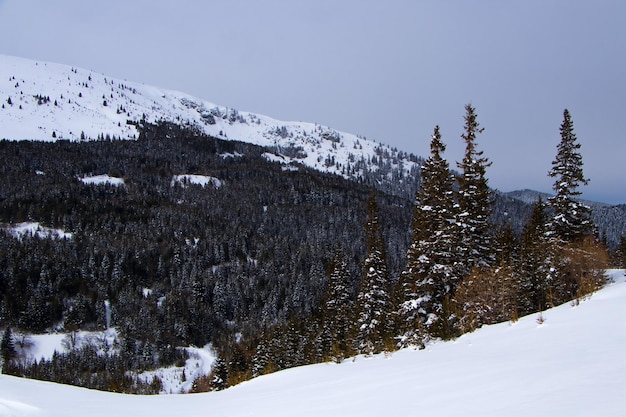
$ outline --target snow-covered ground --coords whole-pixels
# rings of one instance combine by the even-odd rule
[[[181,184],[184,188],[188,184],[198,185],[202,187],[206,186],[211,185],[216,188],[220,188],[222,185],[222,181],[217,178],[209,176],[193,174],[183,174],[179,175],[175,175],[172,179],[171,186],[173,186],[177,183]]]
[[[155,376],[161,380],[162,384],[162,389],[161,394],[179,394],[188,393],[192,389],[193,383],[198,377],[209,375],[213,364],[216,358],[211,346],[208,345],[202,348],[190,347],[185,348],[189,356],[184,367],[169,367],[145,372],[139,375],[139,379],[149,384]]]
[[[43,226],[37,222],[24,222],[9,226],[4,226],[8,233],[18,239],[20,239],[24,236],[36,236],[42,239],[49,238],[68,239],[72,239],[72,233],[66,232],[60,229],[54,229]]]
[[[623,391],[626,381],[626,286],[623,270],[612,270],[614,282],[577,306],[566,304],[543,313],[544,323],[538,323],[537,315],[526,316],[515,323],[504,323],[486,327],[451,342],[430,344],[425,350],[403,350],[390,355],[378,355],[369,358],[361,357],[338,364],[322,364],[296,368],[257,378],[221,392],[189,395],[137,396],[107,393],[0,375],[0,417],[25,416],[159,416],[182,415],[187,416],[372,416],[403,415],[507,417],[524,416],[626,416],[626,396]]]
[[[101,354],[114,351],[119,348],[120,341],[116,328],[111,328],[106,330],[96,331],[61,332],[46,334],[32,334],[14,333],[14,341],[19,354],[28,361],[38,361],[42,359],[50,360],[55,352],[60,353],[65,353],[72,349],[78,349],[87,344],[97,347]],[[185,347],[189,357],[184,366],[179,367],[173,366],[144,372],[137,377],[144,382],[150,383],[155,376],[162,380],[162,394],[177,394],[189,392],[195,379],[201,376],[209,375],[216,357],[210,344],[201,348],[195,347]],[[0,417],[3,416],[0,401]],[[144,294],[151,289],[144,289]]]
[[[121,186],[125,184],[123,178],[113,177],[106,174],[91,176],[85,176],[79,180],[85,184],[92,185],[98,185],[107,184],[117,186]]]

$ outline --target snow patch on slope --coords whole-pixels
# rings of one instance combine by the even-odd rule
[[[178,183],[184,187],[188,184],[192,184],[202,186],[200,187],[205,187],[210,185],[216,188],[220,188],[223,184],[223,182],[217,178],[209,176],[193,174],[183,174],[181,175],[175,175],[172,179],[170,186],[174,187],[173,186]]]
[[[102,174],[104,175],[88,176],[84,177],[79,180],[85,184],[96,185],[100,185],[105,184],[117,186],[122,186],[125,184],[123,178],[112,177],[106,174]]]
[[[60,229],[54,229],[43,226],[38,222],[22,222],[24,223],[19,223],[12,226],[6,226],[5,229],[10,235],[20,240],[25,236],[36,237],[42,239],[48,238],[65,239],[72,239],[73,234]]]

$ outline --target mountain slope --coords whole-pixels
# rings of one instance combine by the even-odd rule
[[[611,249],[615,249],[619,243],[622,236],[626,236],[626,205],[611,205],[606,203],[583,200],[584,204],[588,205],[592,210],[592,219],[596,226],[600,237],[606,242]],[[533,204],[541,198],[545,204],[552,195],[528,189],[502,193],[497,198],[510,200],[501,202],[502,207],[500,211],[510,211],[515,215],[511,223],[515,229],[519,231],[523,226],[523,222],[528,216],[530,212],[529,206]],[[515,200],[520,202],[523,204],[515,204]]]
[[[138,138],[138,130],[134,124],[142,120],[153,122],[162,120],[190,126],[207,135],[223,139],[234,139],[270,148],[284,157],[286,162],[297,162],[322,171],[341,175],[346,178],[370,180],[377,183],[386,182],[407,191],[415,187],[420,159],[378,143],[314,123],[278,121],[269,117],[223,107],[183,93],[112,78],[92,71],[69,66],[0,55],[0,67],[4,76],[0,83],[0,138],[19,140],[23,139],[46,140],[65,139],[76,140],[103,137],[130,139]]]
[[[626,408],[626,400],[622,393],[626,368],[623,350],[626,340],[623,322],[626,289],[623,270],[613,270],[611,275],[617,280],[576,307],[566,304],[543,313],[544,323],[538,325],[536,315],[525,317],[516,322],[489,326],[461,337],[453,342],[432,344],[422,351],[404,350],[387,357],[380,355],[337,364],[323,364],[291,369],[255,379],[224,391],[197,395],[142,397],[98,392],[31,380],[0,376],[0,416],[134,416],[139,415],[164,416],[174,414],[188,416],[214,415],[225,416],[245,415],[266,416],[352,416],[409,415],[456,416],[461,415],[506,416],[587,416],[591,415],[620,416]]]

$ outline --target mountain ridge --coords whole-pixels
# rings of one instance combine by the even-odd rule
[[[137,125],[141,122],[153,123],[162,121],[175,123],[219,139],[237,140],[269,148],[282,157],[284,164],[302,164],[320,171],[337,174],[349,179],[362,180],[374,171],[379,171],[376,180],[380,186],[385,181],[408,182],[417,185],[412,179],[419,171],[424,158],[366,138],[316,123],[297,121],[283,121],[267,116],[222,106],[186,93],[107,76],[99,72],[62,64],[34,60],[0,54],[0,65],[10,76],[0,81],[0,98],[3,104],[0,114],[0,138],[12,140],[87,140],[107,137],[132,140],[139,136]],[[527,189],[501,192],[515,199],[531,205],[540,195],[545,199],[549,194]],[[612,206],[604,202],[585,201],[593,205]]]
[[[0,55],[0,66],[8,76],[0,81],[0,95],[3,105],[0,111],[0,138],[15,140],[84,140],[102,138],[135,139],[140,135],[136,125],[141,122],[154,123],[161,121],[171,122],[197,130],[203,134],[221,139],[237,140],[266,147],[283,157],[286,164],[302,164],[321,171],[337,174],[349,179],[372,181],[380,184],[389,183],[387,188],[400,186],[405,192],[414,187],[422,158],[358,136],[315,123],[276,120],[270,117],[221,106],[185,93],[114,78],[93,71],[65,65]]]

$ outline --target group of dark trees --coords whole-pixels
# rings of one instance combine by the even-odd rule
[[[417,199],[373,191],[370,185],[307,169],[289,170],[262,157],[267,150],[250,144],[207,138],[173,124],[144,125],[138,141],[38,142],[1,142],[0,222],[11,225],[32,220],[73,234],[68,240],[0,233],[0,321],[7,327],[27,331],[103,329],[107,323],[105,301],[122,342],[94,361],[94,348],[77,349],[47,361],[21,362],[9,337],[2,340],[3,372],[115,390],[149,392],[156,387],[138,387],[127,373],[178,363],[185,358],[177,347],[212,343],[219,356],[212,375],[196,381],[195,390],[220,389],[254,376],[302,364],[341,359],[357,353],[370,354],[423,343],[432,338],[451,338],[485,324],[507,320],[583,296],[601,285],[606,251],[594,238],[589,213],[575,200],[578,185],[586,183],[569,113],[565,113],[557,159],[553,167],[556,196],[546,204],[538,201],[519,234],[509,223],[495,227],[492,212],[497,209],[485,175],[489,162],[475,147],[480,128],[474,108],[467,105],[465,123],[466,154],[456,175],[441,154],[446,150],[437,127],[433,135],[430,157],[423,164]],[[200,186],[172,180],[179,174],[201,174],[220,179],[221,186]],[[87,185],[79,178],[105,173],[124,180],[124,185]],[[77,373],[61,375],[70,367]]]
[[[204,137],[168,124],[145,127],[138,141],[42,142],[0,142],[2,158],[0,193],[0,219],[7,227],[31,220],[72,233],[70,240],[26,236],[16,239],[9,230],[0,234],[0,320],[4,326],[34,332],[56,329],[68,331],[104,329],[106,322],[105,300],[111,305],[111,322],[131,351],[138,356],[150,351],[151,367],[168,365],[179,359],[171,351],[180,346],[212,344],[219,349],[256,336],[257,329],[268,328],[312,315],[324,298],[329,269],[338,247],[342,247],[349,277],[357,276],[365,246],[362,227],[366,217],[367,186],[304,168],[286,170],[262,157],[267,150],[253,145]],[[378,198],[384,214],[383,231],[388,237],[389,270],[399,271],[407,242],[406,230],[410,209],[403,198],[382,193]],[[223,185],[205,187],[171,181],[179,174],[202,174],[219,179]],[[84,184],[80,178],[105,173],[124,180],[124,186]],[[357,281],[349,282],[351,293],[356,291]],[[141,369],[150,368],[141,360]]]
[[[599,288],[605,281],[604,271],[608,264],[608,251],[596,238],[589,210],[576,200],[579,186],[586,183],[582,170],[582,161],[569,112],[565,110],[558,150],[550,175],[556,178],[554,189],[556,195],[545,204],[541,200],[536,202],[521,234],[515,234],[509,224],[495,230],[490,221],[493,199],[485,174],[490,162],[476,148],[476,136],[481,133],[474,107],[467,105],[463,138],[466,144],[465,158],[458,165],[460,176],[452,172],[442,154],[445,150],[438,127],[433,131],[431,154],[422,167],[421,186],[417,193],[411,229],[413,238],[407,249],[405,266],[395,280],[386,263],[385,247],[375,195],[370,196],[364,231],[366,250],[362,263],[360,283],[356,290],[350,288],[351,277],[340,251],[331,264],[326,295],[315,314],[304,320],[298,319],[265,332],[249,345],[240,343],[225,352],[215,372],[201,385],[206,389],[220,389],[246,378],[292,366],[328,360],[340,360],[348,356],[393,350],[403,346],[422,346],[432,338],[451,339],[486,324],[510,320],[571,300],[579,300]]]

